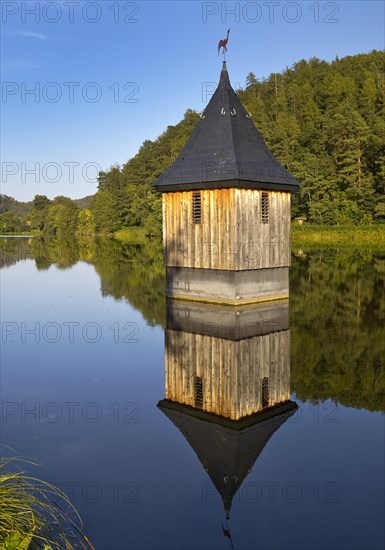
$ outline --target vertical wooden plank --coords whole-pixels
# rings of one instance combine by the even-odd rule
[[[179,396],[178,395],[177,372],[178,365],[179,363],[179,359],[177,353],[179,352],[175,351],[171,354],[172,376],[173,385],[172,392],[172,399],[178,401]],[[177,350],[176,343],[175,332],[170,330],[169,335],[170,333],[171,349],[173,350]]]
[[[253,222],[251,209],[252,193],[250,190],[239,190],[240,197],[241,223],[237,230],[236,241],[236,246],[239,251],[237,265],[242,269],[249,269],[249,264],[250,256],[247,251],[249,242],[249,236],[250,226]]]
[[[246,363],[244,363],[248,366],[247,387],[247,407],[246,414],[252,414],[254,411],[254,395],[255,389],[254,366],[254,354],[255,338],[245,340],[247,343],[247,354]]]
[[[177,333],[173,330],[173,346],[176,351],[174,355],[176,360],[175,365],[175,391],[177,398],[177,402],[183,402],[183,397],[181,393],[180,380],[180,354],[183,354],[184,341],[183,333],[180,334],[179,339]]]
[[[237,357],[236,342],[232,341],[229,341],[229,346],[231,346],[233,361],[234,359],[234,363],[229,365],[231,376],[231,388],[233,388],[233,393],[230,405],[232,412],[231,418],[235,419],[239,418],[240,402],[240,397],[238,381],[239,377],[239,370],[240,369],[236,368],[237,362]]]
[[[210,224],[210,254],[211,260],[210,265],[211,269],[217,268],[218,246],[217,232],[218,222],[218,214],[216,200],[216,195],[214,190],[210,192],[210,220],[212,220]]]
[[[171,384],[170,379],[171,367],[169,363],[170,361],[170,348],[168,340],[168,331],[166,328],[165,333],[165,395],[166,399],[168,399],[170,394],[170,388]]]
[[[179,259],[177,252],[177,246],[180,238],[179,233],[179,221],[177,217],[177,208],[179,193],[175,194],[172,194],[171,208],[173,208],[169,214],[170,225],[172,233],[171,236],[170,241],[171,251],[172,249],[171,265],[178,266]]]
[[[165,265],[168,265],[167,250],[167,240],[166,236],[168,235],[167,224],[167,193],[163,193],[162,196],[162,233],[163,253],[163,257]]]
[[[162,196],[165,197],[165,212],[164,225],[166,233],[164,237],[166,244],[166,248],[165,252],[166,256],[166,264],[167,266],[171,265],[170,257],[171,253],[170,248],[170,236],[172,233],[172,229],[169,222],[171,197],[171,194],[167,193]]]
[[[205,337],[200,335],[196,342],[196,347],[197,353],[196,357],[197,367],[199,364],[201,371],[203,380],[204,400],[203,406],[204,410],[209,411],[211,410],[211,374],[208,362],[205,355],[206,346]]]
[[[285,200],[284,193],[280,192],[279,195],[278,211],[278,215],[280,222],[277,229],[278,233],[279,251],[279,265],[284,267],[285,263],[285,254],[284,249],[285,251],[286,240],[285,235],[283,230],[286,224],[285,210],[285,206],[284,202]]]
[[[244,269],[238,266],[244,266],[244,250],[247,238],[246,232],[248,225],[248,191],[241,189],[236,189],[236,195],[239,206],[239,208],[236,214],[237,218],[236,231],[236,236],[234,236],[233,247],[236,252],[235,256],[236,264],[238,269]]]
[[[257,190],[255,200],[256,200],[255,209],[255,218],[254,225],[255,233],[257,236],[257,243],[256,243],[258,254],[257,268],[259,269],[263,267],[263,237],[261,221],[261,193]]]
[[[282,345],[283,351],[282,356],[283,354],[283,365],[282,388],[282,399],[285,400],[290,399],[290,329],[281,333],[283,341]]]
[[[242,346],[241,351],[242,349],[243,353],[239,353],[239,342],[234,342],[234,353],[236,357],[235,362],[237,374],[237,389],[238,405],[234,419],[238,419],[244,416],[245,400],[245,395],[244,391],[245,385],[244,380],[245,376],[245,363],[241,368],[241,362],[244,358],[244,350],[245,346]]]
[[[202,215],[203,213],[202,223],[199,227],[198,241],[200,264],[201,269],[207,267],[205,256],[205,243],[207,228],[210,224],[210,220],[208,212],[207,203],[207,196],[208,192],[202,192]]]
[[[168,385],[166,397],[169,399],[173,399],[174,395],[174,391],[175,381],[173,377],[174,373],[173,364],[172,365],[173,358],[172,356],[170,342],[171,338],[171,334],[169,330],[167,330],[167,342],[168,340],[167,349],[167,355],[168,361],[167,359],[168,377]]]
[[[250,194],[249,217],[250,221],[249,226],[247,232],[247,248],[250,259],[247,263],[248,269],[256,269],[260,267],[259,250],[259,240],[260,232],[258,224],[257,210],[258,200],[258,191],[254,190],[251,190]]]
[[[287,240],[287,236],[285,235],[286,223],[286,218],[285,197],[285,193],[280,192],[279,197],[279,219],[282,221],[279,225],[279,234],[280,252],[279,265],[284,267],[285,263],[285,249]]]
[[[281,252],[282,246],[281,233],[282,219],[281,214],[282,216],[282,194],[281,192],[275,193],[276,197],[275,199],[276,203],[276,218],[275,225],[277,245],[276,260],[276,266],[278,267],[282,265],[282,256]]]
[[[277,402],[277,392],[278,356],[276,347],[277,339],[277,333],[269,334],[270,352],[270,362],[269,385],[269,398],[273,404]]]
[[[244,208],[247,209],[246,225],[243,229],[243,237],[242,241],[243,247],[243,255],[244,259],[242,265],[244,269],[256,269],[258,259],[257,256],[257,248],[256,244],[257,238],[256,226],[255,197],[255,190],[249,190],[247,194],[247,203]]]
[[[179,259],[178,266],[182,267],[186,267],[188,264],[188,255],[190,234],[189,230],[188,221],[188,204],[187,197],[185,193],[178,193],[178,202],[174,205],[178,210],[177,214],[176,212],[179,228],[179,232],[181,240],[180,244],[176,243],[176,246],[179,250]]]
[[[233,269],[240,269],[239,266],[243,265],[243,253],[245,237],[245,229],[247,226],[247,214],[246,210],[247,202],[247,190],[239,189],[234,189],[234,199],[237,206],[235,210],[236,221],[235,226],[235,233],[232,234],[232,248],[235,253],[233,254],[234,260],[233,265],[234,265]]]
[[[179,265],[178,261],[177,248],[178,243],[180,239],[180,233],[178,221],[177,216],[178,216],[177,207],[179,197],[179,193],[172,196],[172,209],[170,213],[170,225],[172,229],[172,233],[171,237],[172,241],[171,245],[172,253],[171,261],[171,265],[175,266]]]
[[[220,205],[220,226],[218,226],[218,238],[220,242],[220,252],[218,258],[218,265],[219,269],[227,269],[228,252],[226,248],[226,232],[228,231],[227,210],[227,198],[226,193],[229,191],[224,189],[222,190],[217,190],[218,201]]]
[[[178,238],[178,230],[174,218],[175,206],[176,196],[170,192],[170,200],[168,204],[169,208],[168,217],[168,227],[171,233],[168,238],[169,242],[168,247],[169,245],[169,259],[170,265],[177,265],[177,260],[176,256],[175,251],[176,242]]]
[[[253,344],[254,366],[254,410],[256,411],[260,410],[261,405],[260,400],[261,395],[260,382],[261,378],[260,371],[261,371],[260,366],[260,337],[255,337]]]
[[[216,234],[216,240],[218,244],[217,248],[216,269],[221,269],[221,259],[223,256],[223,246],[222,237],[221,233],[223,232],[223,214],[222,195],[219,190],[215,190],[215,202],[217,215],[215,228]]]
[[[216,338],[212,338],[212,345],[210,345],[210,341],[207,342],[208,348],[209,353],[207,354],[208,364],[211,365],[211,382],[212,404],[212,410],[218,414],[220,414],[221,404],[219,397],[219,380],[220,378],[219,373],[222,366],[221,361],[221,357],[219,353],[221,342]]]
[[[250,374],[251,354],[252,342],[249,338],[245,340],[241,341],[243,343],[242,350],[243,351],[242,355],[240,367],[243,370],[242,385],[243,400],[242,405],[242,416],[250,415],[250,397],[252,393],[252,388],[250,384],[251,379]]]
[[[174,258],[175,236],[175,226],[174,228],[172,213],[174,209],[174,201],[175,199],[172,193],[170,193],[168,198],[167,207],[168,209],[167,214],[168,246],[168,265],[174,265]]]
[[[204,367],[206,388],[205,392],[206,398],[206,408],[209,412],[213,412],[213,395],[212,374],[213,366],[211,362],[211,353],[212,347],[210,342],[211,338],[207,336],[201,336],[202,342],[200,349],[201,353],[200,360]]]
[[[214,269],[215,263],[216,254],[215,250],[217,243],[215,231],[215,227],[217,223],[217,218],[214,199],[214,194],[211,190],[209,193],[210,201],[210,207],[209,211],[210,219],[215,221],[215,223],[210,223],[209,226],[210,228],[208,234],[210,237],[209,243],[206,244],[210,257],[210,261],[209,265],[210,269]]]
[[[285,222],[283,226],[282,231],[284,231],[285,243],[286,248],[287,252],[284,254],[285,260],[285,265],[290,265],[290,254],[291,256],[290,249],[291,226],[290,211],[290,193],[285,193],[285,200],[283,204],[284,208],[283,207],[284,212],[283,214]]]
[[[255,209],[256,207],[255,200],[256,190],[249,190],[247,194],[247,203],[245,207],[247,210],[247,214],[246,225],[243,230],[243,237],[242,241],[243,247],[243,264],[242,262],[243,269],[256,269],[258,258],[256,243],[258,239],[258,235],[256,231],[256,213]]]
[[[209,190],[205,192],[205,215],[206,215],[204,227],[204,233],[203,244],[202,257],[203,263],[207,268],[211,269],[211,245],[212,239],[211,235],[212,227],[212,220],[213,218],[211,210],[211,191]]]
[[[228,417],[231,405],[229,397],[229,378],[228,380],[229,372],[229,349],[228,345],[222,345],[223,340],[219,340],[219,349],[221,369],[220,380],[220,414],[224,416]]]
[[[222,263],[223,261],[223,268],[227,270],[230,269],[233,243],[230,243],[231,221],[234,223],[234,212],[230,212],[230,197],[232,190],[230,189],[224,189],[223,198],[223,219],[224,217],[223,233],[222,237],[223,241],[223,247],[224,253]]]
[[[225,394],[224,394],[226,382],[225,374],[226,370],[226,356],[224,352],[223,346],[221,344],[221,340],[218,339],[218,345],[217,349],[219,365],[220,365],[218,375],[218,398],[220,406],[220,414],[224,415],[224,407],[226,402],[225,399]],[[213,361],[215,361],[215,357],[213,357]]]
[[[274,236],[275,222],[274,197],[274,193],[269,191],[268,193],[269,197],[269,221],[267,225],[269,229],[268,245],[269,251],[269,262],[268,267],[274,267],[275,257],[275,240]]]
[[[227,209],[226,215],[226,269],[233,270],[235,269],[235,264],[238,246],[236,235],[238,231],[239,221],[236,210],[239,203],[239,189],[226,189],[226,211]]]
[[[286,193],[281,192],[280,195],[280,218],[281,222],[279,226],[279,237],[281,245],[280,246],[281,250],[280,251],[280,265],[283,266],[287,265],[287,256],[286,252],[288,235],[286,233],[287,228],[286,213],[286,196],[285,198]]]
[[[278,240],[278,210],[277,197],[278,193],[272,191],[271,196],[271,208],[272,212],[271,237],[273,246],[272,247],[272,251],[273,257],[271,267],[276,267],[279,265],[278,256],[279,258],[278,247],[279,247]]]
[[[229,242],[228,246],[232,253],[231,255],[232,261],[231,269],[239,269],[241,253],[242,244],[242,222],[243,224],[242,207],[243,191],[239,189],[230,190],[232,199],[230,202],[233,212],[230,217],[229,236]]]

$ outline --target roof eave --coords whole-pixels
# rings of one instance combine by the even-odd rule
[[[252,189],[276,191],[295,193],[299,191],[299,183],[294,181],[293,183],[273,182],[260,182],[238,179],[234,179],[224,181],[196,182],[155,184],[156,190],[162,193],[172,192],[191,191],[206,190],[235,188],[246,189]]]

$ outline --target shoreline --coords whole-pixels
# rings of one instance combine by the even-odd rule
[[[292,223],[291,230],[292,228],[291,239],[292,245],[305,244],[327,245],[334,244],[339,245],[360,246],[364,245],[377,246],[385,246],[385,224],[381,224],[374,226],[323,226],[301,225]]]
[[[299,225],[293,222],[291,225],[291,244],[295,246],[302,244],[329,245],[337,245],[360,246],[366,245],[373,246],[385,246],[385,224],[380,224],[373,226],[337,226]],[[110,235],[93,234],[81,235],[83,234],[68,235],[64,235],[60,238],[99,238],[104,236],[116,239],[122,242],[137,244],[143,244],[149,239],[155,238],[161,240],[161,236],[151,237],[147,237],[143,228],[124,228]],[[5,238],[10,238],[57,237],[54,235],[49,235],[37,232],[19,232],[17,233],[1,233],[0,237]]]

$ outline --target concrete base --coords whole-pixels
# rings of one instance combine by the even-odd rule
[[[217,304],[211,304],[171,299],[167,299],[167,329],[197,334],[235,341],[282,331],[289,329],[289,300],[283,300],[272,302],[241,306],[237,307]]]
[[[248,304],[289,298],[289,267],[241,271],[235,271],[166,267],[166,294],[168,298],[234,305]]]

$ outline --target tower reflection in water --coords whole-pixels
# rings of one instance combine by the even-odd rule
[[[279,428],[297,409],[296,403],[290,401],[290,334],[288,316],[288,300],[238,308],[172,300],[167,300],[167,325],[165,333],[165,398],[157,404],[160,409],[183,434],[199,459],[223,501],[227,524],[223,529],[224,534],[230,538],[229,525],[230,512],[233,498],[271,437]]]

